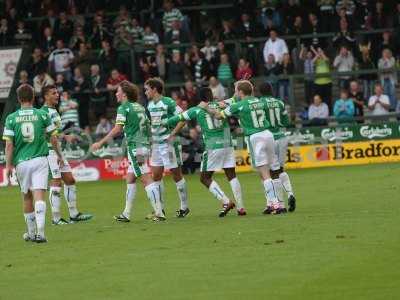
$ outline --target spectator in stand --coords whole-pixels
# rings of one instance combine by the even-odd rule
[[[15,44],[19,46],[29,45],[32,41],[32,35],[30,31],[25,26],[25,22],[21,20],[17,22],[17,27],[13,37],[14,41]]]
[[[172,30],[172,23],[175,21],[183,22],[184,18],[182,14],[179,9],[175,8],[172,0],[166,0],[163,5],[164,11],[162,21],[164,29],[164,32],[167,33],[171,30]]]
[[[277,7],[270,2],[272,1],[265,0],[261,0],[260,7],[261,5],[260,23],[263,25],[264,29],[268,31],[268,28],[280,28],[282,25],[282,18],[279,12],[276,8]]]
[[[360,44],[359,48],[361,54],[361,58],[358,64],[358,67],[360,71],[367,70],[372,70],[376,68],[376,66],[372,59],[370,54],[371,50],[371,43],[369,42],[366,44]],[[359,79],[362,80],[363,87],[363,91],[364,99],[368,99],[372,95],[376,79],[377,79],[375,72],[371,74],[363,74],[359,76]]]
[[[350,33],[348,27],[348,23],[345,19],[341,19],[339,24],[340,30],[334,37],[332,40],[334,46],[337,50],[340,47],[345,46],[349,49],[354,50],[355,48],[355,41],[356,41],[351,32]]]
[[[192,81],[189,80],[185,82],[185,83],[183,91],[181,91],[181,95],[183,95],[183,100],[187,101],[189,107],[192,107],[198,104],[199,100],[197,87],[194,85]]]
[[[355,18],[354,23],[359,26],[356,28],[366,30],[372,29],[371,23],[372,19],[372,11],[371,6],[369,2],[369,0],[360,0],[357,7],[354,16]]]
[[[57,20],[57,17],[55,16],[55,12],[53,8],[49,6],[46,12],[46,17],[42,20],[41,25],[41,27],[40,27],[42,30],[47,27],[51,29],[53,31],[55,27],[55,24]]]
[[[236,34],[232,27],[232,23],[228,20],[222,20],[222,31],[220,32],[219,39],[220,40],[224,41],[229,40],[233,40],[236,38]]]
[[[4,47],[8,46],[12,44],[12,39],[13,37],[12,30],[9,26],[8,24],[8,20],[4,17],[3,16],[0,20],[0,47]]]
[[[150,56],[148,56],[140,60],[139,65],[141,73],[141,76],[142,82],[145,82],[147,79],[155,77],[158,77],[158,71],[157,66],[155,60]]]
[[[332,109],[332,80],[330,76],[330,63],[329,58],[325,55],[324,51],[319,47],[316,51],[312,46],[311,49],[315,55],[313,60],[314,60],[315,71],[314,90],[316,94],[320,95],[323,100],[327,103],[330,109]]]
[[[340,10],[344,9],[347,16],[352,17],[356,9],[356,6],[353,0],[339,0],[337,3],[336,7],[336,11],[339,15]]]
[[[57,39],[61,39],[65,42],[64,43],[68,45],[74,31],[74,27],[72,21],[69,20],[65,11],[61,11],[63,12],[60,12],[59,17],[56,21],[54,29],[55,34]]]
[[[378,64],[378,68],[381,72],[379,78],[384,90],[384,94],[388,96],[390,100],[390,106],[392,110],[395,110],[397,106],[396,91],[395,85],[397,84],[397,74],[395,68],[396,62],[392,54],[391,50],[385,48],[382,52],[382,56],[379,60]]]
[[[129,52],[133,45],[133,39],[131,35],[127,31],[125,26],[120,25],[120,27],[116,30],[114,38],[113,43],[114,48],[119,50],[117,53],[117,66],[122,72],[126,74],[130,74],[131,67],[130,52]]]
[[[303,24],[303,20],[301,16],[296,16],[293,25],[289,28],[288,33],[289,35],[293,35],[298,37],[298,39],[294,39],[289,40],[288,43],[289,49],[291,49],[291,55],[294,67],[296,71],[296,72],[300,72],[301,67],[300,65],[299,58],[299,54],[301,51],[302,47],[304,47],[304,41],[300,39],[300,35],[306,34],[306,31]],[[297,42],[299,39],[300,43],[300,48],[298,48]]]
[[[383,2],[381,1],[376,1],[375,4],[375,11],[373,12],[372,19],[372,27],[375,29],[387,28],[388,27],[388,23],[389,21],[387,15],[385,15],[384,10]]]
[[[71,126],[75,127],[79,127],[79,123],[78,104],[77,100],[72,98],[71,97],[69,92],[65,90],[65,91],[62,92],[60,99],[59,111],[61,115],[61,120],[62,128],[70,127]]]
[[[340,23],[342,20],[347,22],[349,31],[350,30],[352,30],[354,26],[353,25],[353,19],[349,16],[347,15],[346,10],[345,8],[341,8],[340,10],[339,8],[338,14],[336,20],[338,21],[334,22],[331,21],[333,26],[334,32],[340,25]]]
[[[167,31],[165,35],[165,43],[168,44],[176,44],[189,43],[189,37],[187,33],[182,29],[182,25],[181,21],[176,20],[172,22],[171,26],[171,30]]]
[[[288,26],[288,27],[295,22],[296,17],[300,16],[304,16],[305,12],[301,5],[299,0],[288,0],[286,4],[285,3],[280,6],[282,6],[281,10],[284,24]]]
[[[238,80],[246,79],[250,79],[253,75],[253,71],[250,67],[250,65],[248,61],[245,60],[247,59],[241,58],[239,61],[237,69],[235,78]]]
[[[272,86],[274,95],[278,94],[277,76],[278,72],[278,66],[275,60],[275,58],[273,54],[269,54],[268,59],[265,65],[265,75],[267,78],[267,80],[266,81]]]
[[[393,39],[392,40],[392,36],[391,32],[387,31],[386,31],[382,33],[382,37],[381,41],[376,43],[376,45],[377,51],[376,49],[377,56],[376,54],[377,57],[381,55],[383,50],[386,49],[388,49],[392,51],[392,55],[394,52],[395,54],[398,53],[397,47]]]
[[[226,99],[226,94],[225,89],[215,76],[211,76],[209,82],[209,87],[211,90],[212,91],[214,100],[221,101],[225,99]]]
[[[168,64],[168,74],[167,78],[168,82],[175,82],[173,83],[181,82],[185,81],[185,66],[181,59],[181,55],[179,51],[178,50],[174,50],[172,54],[172,59]]]
[[[335,58],[333,64],[333,65],[337,72],[341,73],[342,72],[350,72],[353,70],[354,64],[354,58],[352,54],[347,48],[346,46],[342,46],[339,53]],[[349,75],[344,75],[339,77],[339,88],[344,89],[348,88],[348,84],[350,77]]]
[[[192,52],[189,63],[189,67],[191,68],[192,79],[193,78],[197,86],[199,87],[204,86],[210,75],[210,68],[209,63],[205,58],[203,53],[199,51],[199,50],[196,45],[191,48],[195,47],[195,51]]]
[[[154,56],[156,47],[159,42],[159,38],[157,34],[156,33],[152,31],[152,29],[150,25],[146,25],[144,28],[144,30],[142,38],[142,43],[146,50],[145,49],[145,54],[148,56]]]
[[[355,108],[355,116],[358,117],[362,117],[363,115],[365,101],[364,100],[363,94],[360,90],[359,84],[356,80],[352,80],[350,83],[349,98],[353,101]]]
[[[377,83],[375,86],[375,95],[371,96],[368,103],[368,107],[371,112],[371,114],[375,116],[384,115],[388,114],[390,109],[390,101],[388,96],[383,94],[383,88],[381,84]]]
[[[294,74],[294,67],[292,62],[291,61],[289,53],[285,53],[282,62],[281,62],[277,64],[277,69],[276,74],[279,76],[284,76],[286,77]],[[279,94],[280,98],[284,101],[287,102],[289,101],[290,83],[290,82],[289,78],[280,78],[279,80],[278,78]]]
[[[299,57],[302,62],[303,60],[303,67],[302,72],[303,72],[305,76],[304,81],[304,85],[305,99],[307,100],[312,98],[314,85],[314,72],[315,74],[314,68],[313,51],[309,50],[303,46],[301,49]]]
[[[39,47],[34,48],[34,49],[29,62],[28,65],[28,73],[31,80],[42,70],[47,68],[47,61],[44,59],[42,51]]]
[[[348,96],[348,91],[344,89],[342,89],[340,93],[340,97],[339,99],[335,101],[333,112],[334,116],[339,123],[344,123],[353,121],[355,112],[355,107],[353,102]]]
[[[324,32],[328,32],[332,31],[331,20],[334,18],[335,14],[335,0],[317,0],[317,5],[319,8],[320,13],[319,13],[321,20],[321,28]]]
[[[289,53],[286,43],[283,39],[279,38],[276,30],[271,30],[269,36],[270,36],[268,40],[266,42],[263,51],[263,53],[265,64],[268,60],[268,55],[273,54],[276,61],[277,62],[281,62],[285,53]]]
[[[79,67],[84,76],[87,77],[90,75],[90,67],[94,60],[94,59],[91,53],[88,49],[86,44],[84,43],[80,43],[79,46],[79,50],[73,60],[73,64],[75,67]]]
[[[70,90],[71,86],[69,82],[66,81],[62,73],[56,75],[55,85],[59,94],[62,94],[63,91],[67,91]]]
[[[129,12],[125,5],[121,5],[119,9],[118,15],[115,19],[113,23],[113,27],[116,28],[117,28],[122,25],[122,26],[129,27],[131,24],[131,17]]]
[[[215,56],[215,52],[217,49],[216,47],[212,45],[210,40],[206,38],[204,47],[199,50],[203,53],[204,53],[205,57],[209,63],[210,62],[211,62]]]
[[[79,28],[84,28],[86,23],[85,18],[80,12],[79,8],[75,5],[74,5],[70,7],[70,14],[69,18],[72,22],[74,31],[75,31]]]
[[[313,97],[313,103],[309,106],[308,113],[308,118],[310,122],[309,124],[313,126],[322,126],[327,125],[327,120],[329,116],[329,108],[327,104],[322,101],[321,97],[318,94]]]
[[[89,94],[88,94],[90,87],[89,81],[85,78],[79,68],[74,68],[74,75],[72,79],[72,89],[76,98],[78,99],[79,105],[79,122],[81,126],[85,129],[89,124]]]
[[[110,121],[105,117],[107,116],[101,116],[98,124],[96,127],[95,134],[97,139],[101,138],[108,134],[111,130],[112,129],[112,125]],[[110,141],[111,143],[113,142],[111,141]]]
[[[41,96],[42,87],[50,85],[54,85],[54,81],[50,75],[46,72],[46,69],[41,69],[38,74],[34,77],[33,81],[33,85],[35,93],[35,94],[37,97],[37,102],[41,104],[43,102]]]
[[[18,86],[22,85],[23,84],[30,84],[29,75],[28,77],[28,72],[25,70],[21,70],[23,71],[20,71],[19,75]]]
[[[91,44],[93,49],[98,49],[101,47],[102,41],[107,40],[111,40],[112,36],[112,35],[111,31],[107,28],[106,24],[104,23],[103,16],[100,12],[97,12],[94,18],[92,33],[90,38]]]
[[[84,32],[83,27],[80,27],[80,26],[76,28],[73,35],[70,40],[69,44],[69,48],[75,51],[78,50],[79,50],[80,44],[86,44],[88,41],[87,37]]]
[[[113,69],[111,72],[110,76],[107,81],[107,90],[111,92],[111,94],[115,93],[118,87],[121,82],[127,80],[127,77],[123,74],[120,73],[117,69]]]
[[[130,35],[132,41],[134,45],[137,45],[142,43],[143,33],[144,35],[144,30],[142,26],[140,24],[138,19],[136,18],[132,18],[130,23],[128,27],[127,24],[122,24],[120,23],[118,28],[122,28],[120,27],[126,28],[126,30]]]
[[[240,38],[252,37],[253,38],[259,36],[260,32],[259,24],[256,22],[251,21],[249,13],[245,12],[241,14],[240,18],[240,22],[238,28],[237,33]]]
[[[101,42],[102,48],[103,49],[101,49],[97,58],[97,60],[100,64],[102,72],[106,74],[109,74],[113,68],[117,65],[117,54],[116,50],[112,47],[109,41],[105,40]]]
[[[41,44],[41,49],[43,50],[43,54],[46,59],[53,51],[56,47],[56,43],[51,27],[45,27],[43,31],[43,36]]]
[[[63,40],[57,40],[56,45],[57,48],[51,53],[48,59],[50,66],[51,70],[56,74],[60,74],[59,73],[63,74],[66,80],[69,81],[71,80],[72,74],[71,68],[71,64],[74,58],[74,54],[73,53],[69,48],[65,48]]]
[[[165,80],[166,76],[167,68],[167,55],[166,55],[164,46],[162,44],[158,44],[156,48],[155,61],[157,68],[158,73],[160,78],[164,80]]]
[[[91,66],[91,73],[90,80],[89,84],[91,92],[90,97],[91,107],[97,119],[102,115],[106,114],[107,103],[106,80],[101,74],[99,65],[96,64]]]
[[[312,38],[308,41],[307,45],[310,46],[314,46],[312,47],[316,48],[320,47],[325,49],[326,43],[325,39],[317,36],[318,35],[322,33],[323,33],[320,23],[316,15],[312,13],[311,12],[308,16],[309,24],[309,31],[308,33],[312,35]]]
[[[219,64],[217,72],[218,76],[218,80],[225,86],[227,86],[233,79],[233,74],[232,69],[229,62],[229,58],[227,54],[222,54],[220,58],[220,64]]]

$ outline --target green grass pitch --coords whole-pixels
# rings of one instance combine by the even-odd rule
[[[261,214],[264,204],[262,188],[256,173],[239,174],[249,216],[239,217],[233,213],[222,219],[217,217],[219,204],[198,181],[198,176],[187,176],[192,213],[185,219],[176,219],[173,215],[178,203],[175,186],[169,178],[166,182],[168,220],[164,223],[152,223],[144,219],[150,208],[140,185],[134,207],[133,223],[118,224],[111,218],[122,211],[124,203],[125,186],[123,181],[85,183],[77,184],[80,210],[95,213],[95,218],[91,222],[60,227],[51,226],[49,204],[47,218],[47,244],[25,243],[21,237],[25,229],[18,188],[0,188],[0,299],[208,299],[309,299],[400,299],[400,164],[382,164],[377,165],[289,171],[298,200],[298,209],[295,213],[281,216],[265,216]],[[216,179],[230,196],[229,186],[219,174]]]

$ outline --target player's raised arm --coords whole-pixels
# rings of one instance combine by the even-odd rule
[[[185,126],[186,122],[184,121],[189,121],[195,119],[199,108],[197,107],[192,107],[192,108],[173,117],[168,119],[167,124],[169,127],[175,126],[175,127],[171,133],[169,139],[170,141],[174,139],[174,138],[182,129]]]

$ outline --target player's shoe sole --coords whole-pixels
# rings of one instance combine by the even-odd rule
[[[296,208],[296,200],[294,196],[292,195],[291,195],[288,200],[288,211],[290,212],[294,212]]]
[[[267,215],[275,213],[274,212],[274,211],[273,207],[269,206],[267,207],[263,210],[263,214],[267,214]]]
[[[154,222],[159,222],[166,221],[166,217],[164,216],[154,216],[152,220]]]
[[[47,239],[45,237],[38,235],[36,235],[35,240],[36,243],[47,243]]]
[[[239,209],[241,210],[237,210],[238,217],[239,216],[246,216],[247,214],[247,213],[244,208]]]
[[[57,225],[55,226],[60,225],[66,225],[71,223],[66,220],[62,218],[57,221],[54,221],[53,219],[52,224],[53,225]]]
[[[72,218],[71,216],[70,219],[70,223],[82,222],[87,221],[93,218],[93,215],[89,214],[84,214],[79,212],[78,215]]]
[[[176,217],[179,218],[183,218],[187,216],[190,212],[190,209],[188,208],[184,209],[186,210],[181,210],[181,209],[176,211]]]
[[[227,203],[229,204],[224,204],[222,209],[219,214],[219,217],[225,217],[228,213],[231,210],[235,208],[235,204],[232,202]]]
[[[126,223],[130,222],[130,219],[126,217],[122,214],[121,215],[115,216],[114,217],[115,221],[119,222]]]

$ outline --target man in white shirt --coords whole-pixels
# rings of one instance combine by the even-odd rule
[[[375,95],[371,96],[368,103],[368,107],[371,112],[372,115],[376,115],[376,116],[380,115],[384,115],[389,113],[390,105],[390,101],[388,96],[383,94],[383,89],[382,85],[378,83],[378,84],[375,85]]]
[[[265,64],[268,60],[268,55],[273,54],[277,62],[281,62],[284,54],[290,52],[288,52],[288,48],[286,43],[283,39],[279,38],[278,37],[276,30],[271,30],[270,33],[270,37],[266,42],[263,51],[263,53]]]
[[[49,62],[52,68],[56,74],[60,73],[64,75],[64,78],[68,81],[70,81],[72,76],[71,66],[70,66],[74,58],[74,54],[73,53],[69,48],[65,48],[64,46],[64,42],[61,40],[57,40],[56,45],[57,48],[53,51],[51,53],[48,59]]]
[[[327,104],[323,102],[319,94],[315,95],[313,99],[313,103],[309,106],[308,113],[308,117],[310,121],[310,125],[315,125],[317,126],[322,125],[326,125],[327,123],[327,119],[329,116],[329,109]]]

